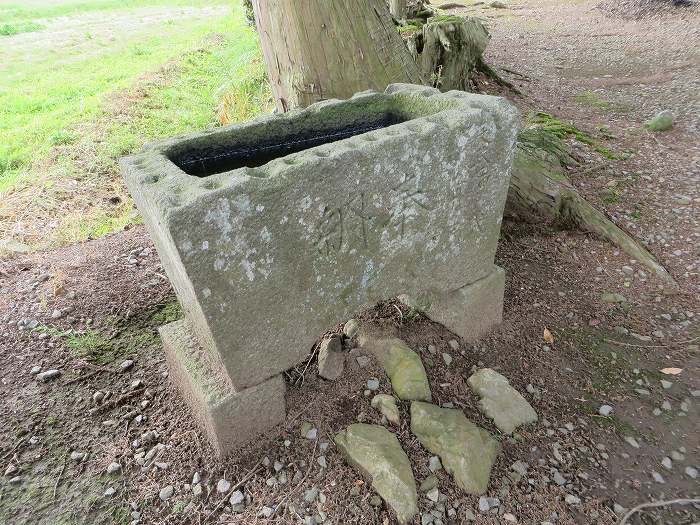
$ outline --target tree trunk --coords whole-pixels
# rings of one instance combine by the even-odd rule
[[[389,0],[390,13],[396,20],[402,22],[406,20],[407,10],[407,0]]]
[[[385,0],[254,0],[255,16],[272,90],[279,110],[284,111],[297,107],[304,107],[316,101],[331,98],[347,98],[356,92],[371,89],[382,90],[392,82],[423,83],[422,76],[393,23]]]
[[[452,16],[431,18],[423,27],[421,32],[415,34],[413,42],[410,48],[425,80],[435,87],[443,91],[456,90],[469,91],[470,78],[475,68],[480,61],[489,41],[489,35],[482,23],[474,18],[464,18]]]

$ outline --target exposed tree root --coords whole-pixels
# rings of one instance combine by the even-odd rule
[[[602,212],[594,207],[583,198],[570,183],[564,174],[563,167],[576,163],[569,153],[564,143],[556,136],[542,129],[528,128],[521,133],[513,168],[506,209],[506,215],[531,222],[546,220],[554,221],[566,226],[593,233],[610,242],[651,270],[669,286],[669,291],[677,290],[677,284],[671,275],[655,258],[652,254],[630,235],[616,225]]]

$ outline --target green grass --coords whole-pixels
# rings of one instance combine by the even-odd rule
[[[143,310],[130,319],[109,319],[105,326],[100,329],[90,329],[82,331],[61,331],[52,326],[42,326],[37,328],[36,332],[45,332],[56,338],[62,339],[65,345],[75,356],[87,359],[97,364],[105,365],[113,362],[118,358],[123,358],[138,354],[145,349],[158,346],[160,342],[156,328],[182,318],[184,314],[178,301],[159,305]]]
[[[169,23],[146,27],[136,31],[128,37],[111,42],[103,35],[88,47],[93,51],[86,54],[79,40],[92,38],[77,36],[68,47],[69,51],[58,56],[49,49],[40,49],[31,61],[23,60],[9,49],[0,53],[0,60],[6,66],[0,69],[0,132],[4,139],[0,145],[0,192],[12,186],[29,163],[37,157],[47,155],[52,145],[52,137],[67,133],[74,124],[98,117],[110,93],[129,87],[141,75],[156,68],[198,44],[208,33],[234,30],[231,17],[216,19],[204,17],[197,21],[175,18]],[[85,2],[51,7],[65,9],[78,6],[103,8],[112,2]],[[127,5],[154,3],[153,2],[122,2]],[[77,49],[77,53],[70,53],[71,46]]]
[[[60,2],[48,2],[44,0],[23,0],[22,2],[8,3],[0,3],[0,18],[5,22],[12,22],[39,19],[43,20],[61,17],[72,16],[103,11],[110,11],[120,9],[139,8],[145,6],[201,6],[213,5],[223,3],[219,0],[76,0],[68,0]]]
[[[0,239],[11,233],[11,222],[3,223],[3,217],[12,217],[15,211],[3,195],[20,195],[20,209],[35,210],[35,225],[25,224],[23,241],[37,248],[95,238],[140,221],[122,185],[116,159],[134,151],[150,140],[251,118],[270,105],[270,96],[256,34],[246,23],[237,1],[159,0],[99,0],[57,3],[35,0],[20,4],[0,4],[0,18],[14,24],[40,20],[48,25],[44,32],[52,32],[52,16],[85,16],[99,11],[101,16],[115,23],[109,32],[98,26],[72,35],[67,41],[39,41],[36,45],[0,46],[0,169]],[[140,19],[154,8],[205,6],[223,6],[225,16],[181,16],[181,8],[172,9],[173,18],[137,25],[129,31],[120,29],[124,20]],[[41,222],[56,219],[60,225],[49,235],[41,231]],[[117,206],[104,204],[116,194]],[[24,59],[29,51],[32,59]]]
[[[593,91],[589,90],[585,90],[575,95],[575,100],[580,104],[603,109],[608,108],[611,106],[610,102],[606,100],[599,94]]]
[[[0,24],[0,36],[9,36],[21,33],[38,31],[44,28],[45,26],[41,24],[32,22],[24,22],[21,21],[13,23],[4,23]]]

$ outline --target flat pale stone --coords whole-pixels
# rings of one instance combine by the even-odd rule
[[[342,343],[341,339],[338,335],[334,335],[323,340],[320,344],[318,358],[318,365],[319,375],[323,378],[329,380],[336,380],[342,375],[345,364],[345,354],[342,350]]]
[[[505,377],[491,369],[485,368],[479,370],[468,379],[468,384],[481,398],[479,405],[483,412],[492,419],[497,427],[506,434],[511,434],[518,426],[537,421],[537,414],[531,406],[520,393],[511,386]]]
[[[381,337],[364,331],[358,336],[360,345],[375,355],[389,377],[392,384],[392,389],[400,400],[414,400],[431,401],[431,393],[426,373],[419,354],[410,349],[403,341],[397,338]]]
[[[457,485],[469,494],[480,495],[487,490],[491,469],[501,445],[486,431],[468,420],[460,410],[440,408],[432,404],[414,401],[411,405],[411,429],[424,447],[434,454],[439,455],[444,469],[453,476]]]
[[[376,394],[371,401],[371,406],[381,412],[386,417],[388,421],[397,425],[400,423],[400,416],[398,408],[396,404],[396,400],[393,396],[386,394]]]
[[[403,524],[410,522],[418,512],[416,484],[413,476],[410,462],[395,435],[382,426],[357,423],[350,426],[336,435],[334,439],[338,449],[348,462],[365,476],[370,479],[373,487],[386,503],[396,514],[398,521]]]

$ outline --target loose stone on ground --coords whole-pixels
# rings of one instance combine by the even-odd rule
[[[485,367],[473,374],[468,380],[468,384],[481,398],[479,405],[483,412],[492,419],[497,427],[506,434],[510,434],[519,426],[537,421],[537,415],[532,407],[518,391],[513,388],[505,377],[491,369]]]
[[[318,356],[318,365],[319,375],[325,379],[330,380],[336,380],[342,375],[345,363],[345,354],[342,349],[342,342],[341,337],[335,334],[321,341]]]
[[[386,417],[388,421],[397,425],[400,423],[400,416],[398,408],[396,404],[396,400],[393,396],[386,394],[376,394],[371,402],[371,406],[381,412]]]
[[[396,513],[399,523],[409,523],[418,512],[416,486],[409,459],[403,450],[396,436],[382,426],[357,423],[350,426],[336,435],[334,440],[340,452],[350,464],[371,480],[373,487],[386,503]]]
[[[431,393],[426,373],[419,355],[408,347],[401,339],[393,338],[375,337],[371,334],[361,333],[359,337],[361,346],[374,354],[381,364],[389,377],[394,391],[401,400],[414,400],[431,401]]]
[[[443,466],[448,473],[452,474],[457,484],[469,494],[483,494],[487,488],[491,469],[500,448],[499,444],[487,431],[480,428],[468,420],[460,410],[440,408],[432,404],[421,402],[413,402],[411,406],[411,429],[424,447],[440,457]]]

